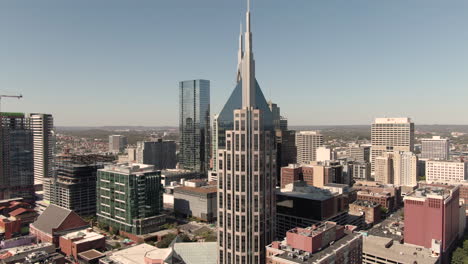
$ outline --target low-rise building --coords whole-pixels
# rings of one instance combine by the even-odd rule
[[[314,263],[354,263],[356,264],[361,263],[362,247],[362,235],[351,231],[356,227],[348,226],[340,226],[333,222],[326,222],[320,225],[307,228],[296,228],[292,229],[287,232],[285,240],[281,241],[275,241],[266,247],[267,252],[266,261],[267,264]]]
[[[362,263],[367,264],[379,263],[388,264],[404,264],[408,263],[429,264],[437,264],[441,262],[439,256],[432,254],[431,250],[426,248],[402,244],[390,238],[371,235],[364,235],[363,240],[362,259]]]
[[[359,200],[357,200],[349,205],[349,214],[354,215],[364,215],[365,217],[365,222],[368,224],[374,224],[380,222],[381,218],[381,206],[379,203],[367,201]]]
[[[72,256],[76,261],[78,258],[79,253],[93,249],[104,250],[105,248],[105,243],[106,237],[98,233],[92,231],[92,229],[84,229],[79,231],[73,232],[60,237],[59,242],[60,250],[68,257]]]
[[[30,224],[30,233],[37,237],[38,242],[44,242],[53,243],[57,248],[59,245],[59,239],[62,235],[79,230],[81,230],[88,227],[88,223],[84,221],[81,217],[72,211],[68,209],[54,205],[49,205],[46,210],[42,213],[34,223]]]
[[[110,253],[107,257],[101,258],[99,261],[100,264],[147,264],[151,263],[158,264],[162,264],[167,263],[166,261],[171,258],[172,252],[172,248],[166,248],[160,249],[156,247],[143,243],[145,244],[136,245],[125,249]]]
[[[338,222],[340,224],[345,224],[353,222],[348,217],[347,211],[349,200],[347,191],[350,188],[345,185],[347,189],[343,189],[338,186],[332,185],[327,189],[310,186],[306,183],[302,181],[298,181],[287,185],[287,186],[276,193],[276,214],[277,222],[276,233],[279,238],[284,237],[287,231],[295,227],[307,227],[322,221],[327,220]],[[340,193],[340,190],[345,192]]]
[[[43,260],[49,258],[50,254],[55,253],[55,246],[51,243],[38,243],[40,244],[22,246],[11,248],[1,252],[0,256],[0,260],[2,264],[26,263],[28,263],[26,260],[27,258],[32,259],[39,259]],[[31,263],[37,263],[36,261]]]
[[[208,184],[206,181],[200,180],[185,181],[185,186],[174,188],[174,212],[178,215],[185,217],[188,217],[192,216],[204,221],[211,222],[216,221],[217,211],[217,184]]]

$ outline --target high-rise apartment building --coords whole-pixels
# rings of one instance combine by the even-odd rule
[[[404,198],[404,243],[431,249],[434,255],[442,255],[457,242],[459,230],[459,216],[460,212],[459,203],[459,194],[460,186],[441,185],[435,186],[427,185],[408,194]]]
[[[210,147],[210,80],[189,80],[179,82],[179,120],[180,142],[180,152],[179,161],[182,168],[201,172],[205,172],[209,169]]]
[[[161,184],[161,172],[155,169],[153,165],[137,164],[117,164],[115,165],[108,165],[103,168],[98,170],[97,177],[97,210],[98,222],[104,223],[115,229],[128,234],[141,235],[159,230],[159,226],[165,222],[165,215],[161,215],[163,202],[162,198],[163,192],[163,188]]]
[[[426,159],[444,160],[448,160],[449,158],[449,150],[450,144],[448,139],[446,138],[442,138],[439,136],[434,136],[431,138],[427,138],[421,139],[421,147],[422,145],[421,154],[421,158]]]
[[[468,162],[458,161],[445,161],[428,160],[426,163],[426,180],[430,182],[459,182],[468,180]]]
[[[393,161],[393,153],[391,152],[386,152],[381,154],[381,156],[376,157],[374,161],[374,169],[375,169],[374,173],[374,178],[376,182],[379,182],[385,184],[392,184],[394,180]]]
[[[371,170],[370,163],[366,162],[354,162],[350,164],[351,168],[350,167],[351,173],[351,175],[354,180],[370,180],[371,172]]]
[[[53,119],[52,115],[48,114],[31,113],[29,116],[31,129],[33,134],[33,145],[34,167],[34,184],[42,184],[43,178],[49,178],[52,176],[53,166],[53,155],[55,144],[54,134],[53,129]]]
[[[371,128],[371,140],[372,144],[371,149],[371,159],[372,171],[375,172],[375,159],[380,156],[389,151],[413,151],[414,147],[414,124],[410,118],[376,118]]]
[[[33,137],[29,119],[22,113],[11,113],[1,112],[0,117],[0,200],[21,197],[28,201],[34,201],[34,168],[33,145]]]
[[[127,145],[127,137],[120,135],[110,135],[109,138],[109,152],[114,153],[119,153],[123,152]]]
[[[393,166],[394,180],[393,184],[400,186],[413,186],[411,187],[417,186],[417,176],[418,170],[417,172],[418,158],[414,153],[406,151],[393,151]]]
[[[252,50],[252,34],[250,30],[250,11],[247,11],[246,20],[245,44],[241,35],[239,40],[240,44],[238,58],[237,85],[218,118],[219,132],[224,131],[225,135],[223,144],[220,144],[217,156],[218,168],[218,263],[265,264],[265,247],[275,238],[275,198],[274,194],[276,182],[276,156],[274,128],[272,114],[255,77],[255,63]]]
[[[317,148],[323,145],[324,141],[323,136],[317,131],[300,131],[296,133],[296,137],[297,159],[297,163],[303,164],[305,163],[309,163],[312,161],[316,161],[316,154]]]
[[[175,141],[164,141],[161,139],[154,141],[145,141],[137,142],[136,153],[136,162],[143,164],[154,165],[156,170],[170,169],[174,169],[176,166],[176,145]]]

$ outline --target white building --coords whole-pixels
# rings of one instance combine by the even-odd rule
[[[427,138],[421,139],[422,150],[421,151],[421,158],[429,159],[442,160],[448,160],[449,158],[449,140],[446,138],[442,138],[439,136],[434,136],[431,138]]]
[[[417,169],[418,159],[416,155],[411,152],[395,151],[393,154],[393,166],[394,180],[393,184],[401,186],[417,186]]]
[[[468,180],[468,162],[452,161],[442,161],[430,160],[426,162],[426,180],[430,182],[457,182],[461,181]]]
[[[335,155],[333,155],[331,148],[322,146],[320,147],[318,147],[316,151],[316,161],[323,162],[331,160],[333,160]]]
[[[317,131],[300,131],[296,133],[296,137],[297,159],[297,163],[302,164],[310,163],[312,161],[317,161],[317,148],[323,145],[324,141],[323,136]]]
[[[44,178],[52,177],[52,169],[53,155],[55,143],[55,138],[53,130],[53,117],[49,114],[45,114],[31,113],[29,116],[32,131],[33,135],[33,145],[34,167],[34,184],[42,184]]]
[[[371,157],[372,171],[375,171],[375,159],[380,156],[385,152],[392,151],[414,151],[414,124],[411,119],[406,117],[407,118],[376,118],[371,128],[371,140],[372,144],[371,149]]]

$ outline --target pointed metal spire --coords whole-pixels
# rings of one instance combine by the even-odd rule
[[[240,22],[240,26],[239,43],[238,58],[237,75],[237,81],[238,83],[241,79],[241,67],[243,55],[243,44],[242,27],[242,22]]]
[[[242,88],[243,107],[256,107],[255,98],[256,93],[255,91],[256,87],[255,74],[255,64],[253,56],[252,47],[252,35],[250,27],[250,0],[247,0],[246,25],[246,29],[244,43],[244,50],[242,58],[241,70]]]

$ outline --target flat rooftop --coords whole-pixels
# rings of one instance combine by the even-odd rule
[[[160,249],[156,247],[146,244],[139,244],[141,245],[136,245],[132,247],[114,252],[109,256],[105,258],[110,260],[115,261],[121,264],[145,264],[145,257],[149,257],[152,259],[164,259],[168,257],[172,250],[171,248]]]
[[[427,198],[444,199],[444,200],[450,197],[454,189],[458,188],[458,186],[446,185],[447,186],[437,185],[425,185],[407,194],[404,198],[404,200],[410,199],[411,200],[424,200]]]
[[[281,242],[280,246],[280,250],[285,251],[285,252],[277,255],[272,258],[277,258],[284,259],[290,261],[294,263],[316,263],[320,261],[324,258],[326,258],[334,252],[344,247],[346,247],[354,240],[359,239],[362,235],[358,233],[353,233],[345,230],[345,236],[338,240],[334,241],[334,243],[319,251],[315,253],[311,254],[306,252],[299,254],[294,252],[292,248],[285,248],[289,246],[287,246],[286,241]],[[300,256],[308,256],[303,261],[298,258]],[[293,257],[289,256],[288,257],[289,253],[293,253]]]
[[[402,263],[407,263],[430,264],[436,263],[438,261],[438,257],[432,257],[431,250],[420,247],[413,246],[411,245],[401,244],[398,242],[394,241],[390,238],[375,236],[371,235],[367,236],[363,235],[363,252],[364,254],[387,259],[397,262]]]
[[[156,171],[154,167],[154,165],[143,164],[139,163],[119,163],[117,164],[113,164],[104,166],[104,168],[99,170],[102,171],[115,172],[119,173],[134,174],[150,172]]]
[[[334,193],[329,190],[303,184],[299,185],[296,182],[286,185],[286,187],[280,190],[277,194],[282,195],[294,197],[307,199],[314,200],[318,200],[322,201],[327,200],[333,197],[339,193]]]
[[[69,233],[63,236],[64,238],[73,240],[76,239],[80,239],[76,241],[73,242],[77,244],[87,242],[101,239],[105,238],[104,236],[98,233],[92,231],[88,231],[85,229],[83,230],[78,231],[70,233]]]
[[[391,214],[389,217],[378,224],[374,225],[371,229],[361,232],[365,234],[388,238],[392,239],[395,241],[403,241],[404,229],[404,221],[402,216],[403,212],[403,209],[399,209],[399,210]]]

